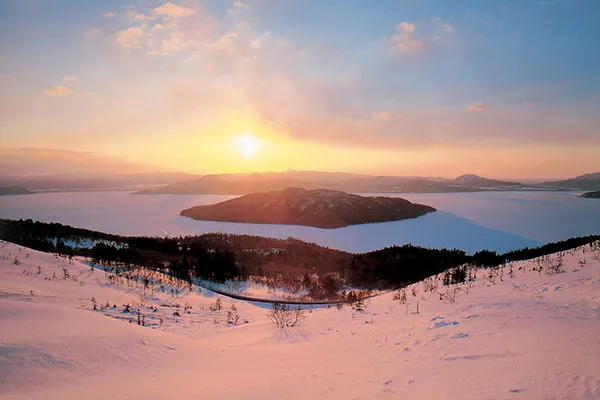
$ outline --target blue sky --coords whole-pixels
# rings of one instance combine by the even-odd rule
[[[80,154],[96,153],[149,168],[208,172],[291,168],[330,169],[389,174],[438,175],[477,172],[491,175],[558,176],[600,170],[596,155],[600,147],[600,0],[461,1],[395,1],[189,0],[177,1],[7,0],[0,2],[0,149],[17,161],[23,149],[54,149]],[[253,160],[241,160],[228,143],[248,131],[264,144],[264,153]],[[301,155],[302,150],[321,155],[312,161]],[[18,170],[17,162],[0,167]],[[565,152],[575,156],[568,163],[563,156]],[[365,159],[363,165],[356,165],[356,156]]]

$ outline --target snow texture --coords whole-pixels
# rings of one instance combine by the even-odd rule
[[[493,270],[477,270],[476,280],[450,288],[441,285],[441,276],[407,287],[405,304],[393,292],[370,299],[362,313],[349,306],[321,308],[307,312],[306,320],[300,327],[276,330],[266,316],[269,310],[193,287],[181,286],[158,274],[148,275],[148,288],[140,280],[119,278],[84,264],[3,242],[0,246],[0,393],[3,400],[24,399],[272,399],[599,399],[600,391],[600,250],[589,245],[562,254],[563,272],[537,271],[538,267],[560,259],[556,254],[543,261],[521,261]],[[234,304],[239,323],[228,323],[228,314]],[[137,309],[145,316],[145,326],[137,325]],[[93,311],[93,296],[99,309]],[[214,309],[219,298],[222,309]],[[448,293],[456,292],[454,301]]]

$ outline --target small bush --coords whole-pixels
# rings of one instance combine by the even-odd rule
[[[220,298],[218,298],[215,303],[211,304],[210,306],[210,310],[214,312],[215,311],[220,311],[222,308],[222,303]]]
[[[364,312],[366,309],[366,304],[364,300],[360,299],[353,303],[352,307],[354,311],[359,312]]]
[[[299,307],[292,309],[286,304],[274,303],[271,311],[268,316],[269,318],[277,328],[289,328],[297,326],[304,322],[306,318],[306,312]]]
[[[406,290],[404,289],[400,289],[402,290],[399,290],[394,293],[393,300],[400,301],[401,304],[406,304],[407,300]]]

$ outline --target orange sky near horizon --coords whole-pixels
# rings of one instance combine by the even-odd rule
[[[431,4],[385,0],[376,6],[333,0],[326,2],[281,0],[276,8],[269,2],[178,0],[60,2],[8,0],[0,3],[0,15],[7,16],[0,27],[0,175],[73,173],[91,175],[152,171],[219,173],[300,170],[338,171],[385,175],[454,177],[468,172],[492,178],[559,179],[600,171],[600,82],[598,78],[600,54],[580,44],[597,34],[594,5],[565,2],[553,5],[539,2],[502,5],[482,1],[466,10],[435,0]],[[524,21],[517,15],[542,15],[542,19]],[[561,19],[561,31],[547,22]],[[351,27],[343,21],[356,19],[362,23]],[[244,136],[253,138],[240,148]]]

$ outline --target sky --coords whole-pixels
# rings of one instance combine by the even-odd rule
[[[418,0],[247,0],[241,1],[204,0],[0,0],[0,174],[36,174],[84,171],[88,173],[167,171],[205,173],[298,170],[329,170],[388,175],[453,177],[467,172],[497,178],[567,178],[600,169],[600,0]]]

